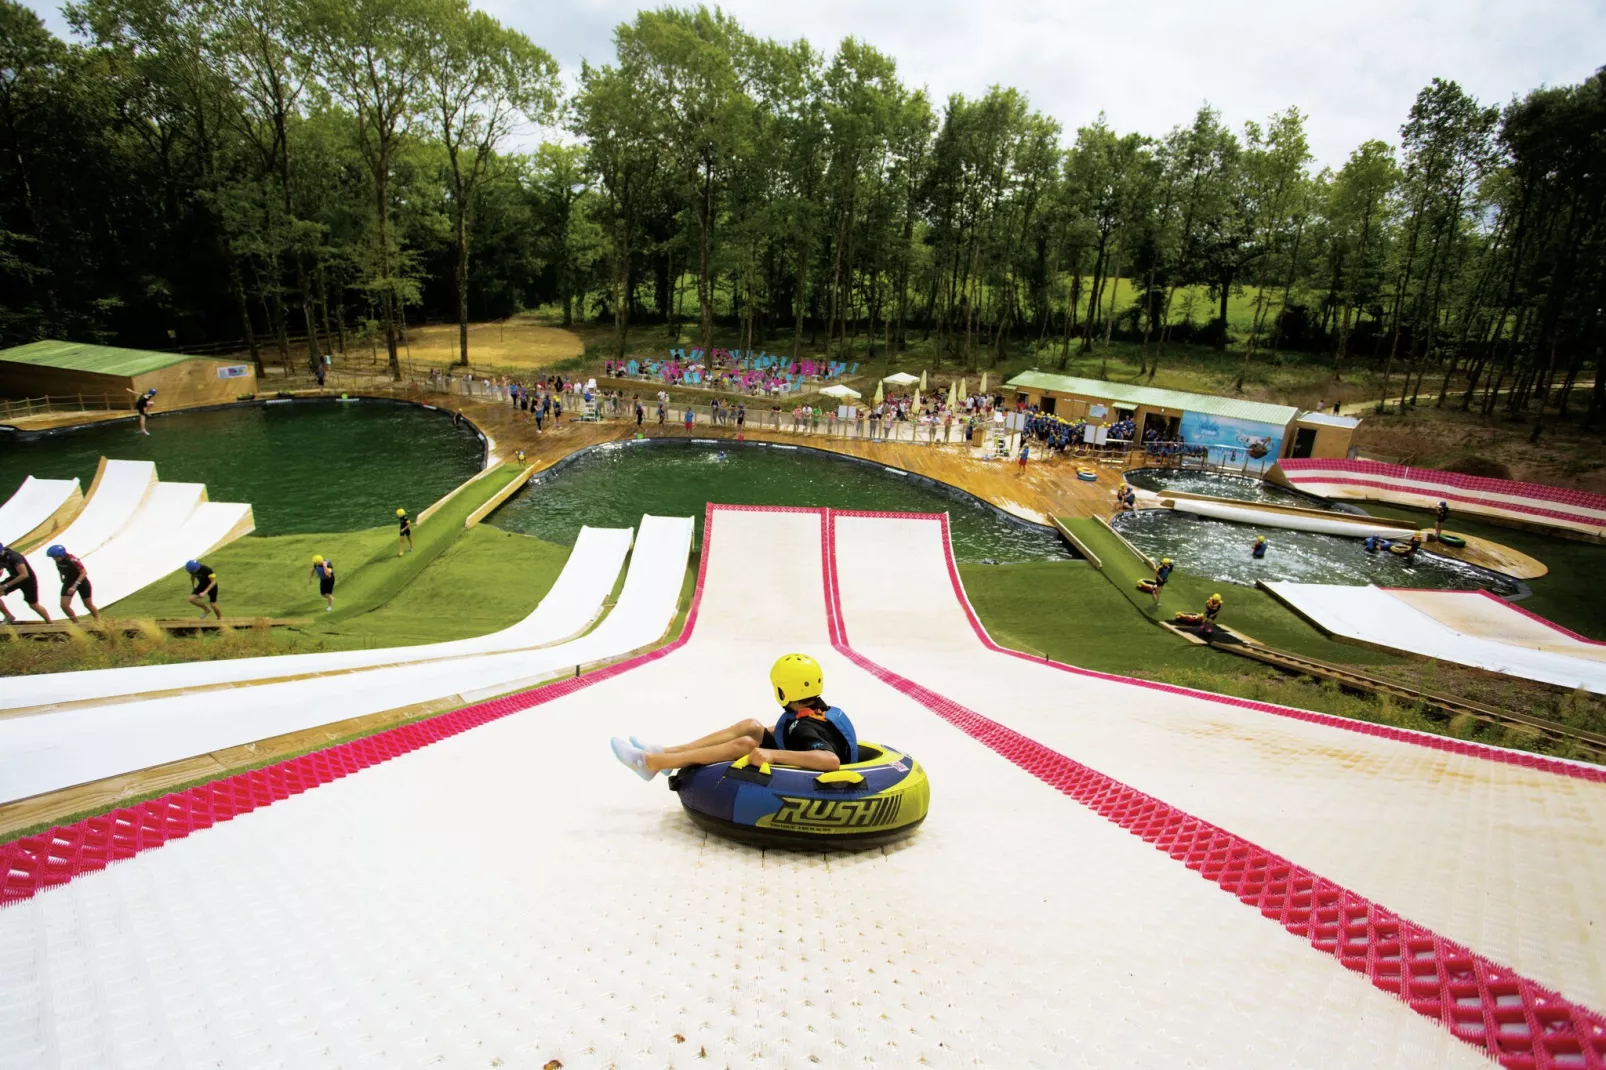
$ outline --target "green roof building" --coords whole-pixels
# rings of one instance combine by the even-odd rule
[[[0,350],[0,397],[81,400],[89,408],[132,408],[134,395],[153,388],[159,392],[154,406],[157,410],[226,403],[257,391],[254,365],[220,358],[48,340]]]

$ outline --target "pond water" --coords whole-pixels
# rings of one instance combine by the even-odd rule
[[[1391,552],[1367,553],[1360,539],[1237,524],[1155,508],[1119,516],[1112,525],[1138,548],[1155,560],[1169,556],[1184,572],[1251,587],[1258,580],[1443,589],[1484,589],[1503,596],[1517,592],[1517,584],[1493,573],[1423,551],[1410,566]],[[1269,547],[1265,559],[1253,560],[1250,551],[1257,535],[1265,535]]]
[[[206,483],[210,501],[251,503],[259,535],[355,530],[394,523],[394,510],[401,506],[416,514],[479,470],[484,446],[467,423],[455,427],[446,414],[403,404],[294,402],[155,416],[149,421],[150,437],[140,435],[132,422],[113,423],[17,442],[0,439],[0,501],[9,496],[28,474],[47,479],[78,477],[87,493],[100,457],[154,461],[163,481]]]
[[[978,499],[949,494],[883,468],[814,452],[749,446],[731,448],[678,446],[618,446],[591,450],[516,495],[489,519],[493,525],[558,543],[572,544],[582,526],[634,527],[643,514],[696,517],[699,542],[706,504],[779,505],[932,513],[948,511],[955,555],[961,561],[1013,561],[1069,557],[1069,550],[1054,530],[1015,523]]]
[[[1170,491],[1205,495],[1248,502],[1318,509],[1334,509],[1333,504],[1254,478],[1176,469],[1148,468],[1126,472],[1127,482],[1135,487],[1157,492]]]

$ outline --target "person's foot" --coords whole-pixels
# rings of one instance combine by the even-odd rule
[[[646,752],[623,739],[616,737],[611,740],[611,748],[616,759],[636,773],[642,780],[651,781],[657,774],[646,767]]]
[[[651,754],[664,752],[665,748],[661,744],[647,743],[642,741],[637,737],[633,735],[629,737],[630,744],[645,753]]]
[[[326,612],[331,612],[334,606],[330,605],[326,605]]]

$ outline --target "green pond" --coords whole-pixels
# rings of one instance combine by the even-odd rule
[[[21,442],[0,438],[0,501],[9,496],[28,474],[43,478],[78,477],[87,493],[100,457],[154,461],[163,481],[206,483],[209,500],[252,504],[258,535],[355,530],[394,523],[394,509],[404,507],[415,514],[480,470],[484,445],[466,422],[456,427],[445,413],[402,404],[290,402],[155,416],[149,422],[150,436],[141,436],[132,422],[104,424]]]
[[[505,529],[571,545],[583,525],[633,528],[644,514],[696,517],[699,541],[706,504],[779,505],[927,513],[948,512],[955,555],[961,561],[1015,561],[1068,557],[1066,546],[1054,530],[1017,523],[968,495],[956,496],[877,466],[803,450],[750,446],[724,449],[694,445],[622,446],[595,448],[522,490],[491,517],[490,522]]]
[[[1113,521],[1114,528],[1152,559],[1171,557],[1178,568],[1195,575],[1252,587],[1258,580],[1285,580],[1297,582],[1441,589],[1485,589],[1502,596],[1517,592],[1518,586],[1508,579],[1449,558],[1420,551],[1414,565],[1389,552],[1366,552],[1361,539],[1240,524],[1152,508],[1122,515]],[[1250,550],[1257,536],[1265,536],[1269,547],[1264,559],[1253,559]]]

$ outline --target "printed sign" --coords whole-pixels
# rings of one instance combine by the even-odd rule
[[[251,370],[249,365],[229,365],[227,366],[219,366],[216,371],[218,379],[229,379],[247,377]]]
[[[1229,463],[1243,461],[1246,456],[1252,460],[1275,459],[1280,455],[1284,428],[1259,422],[1215,416],[1194,412],[1186,412],[1181,422],[1180,433],[1189,446],[1206,446],[1212,453],[1212,459]]]

